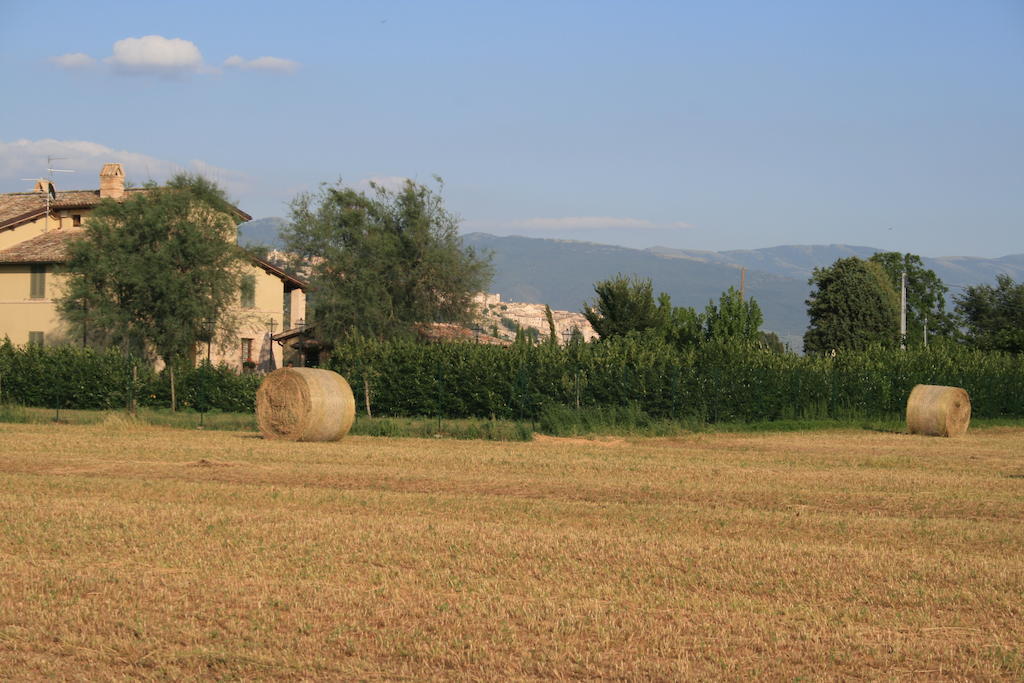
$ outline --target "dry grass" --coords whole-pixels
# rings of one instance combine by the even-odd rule
[[[516,678],[1024,678],[1024,429],[996,428],[948,440],[858,431],[745,435],[705,434],[669,439],[503,443],[351,437],[332,444],[267,442],[241,433],[191,432],[123,425],[0,425],[0,669],[17,678]]]

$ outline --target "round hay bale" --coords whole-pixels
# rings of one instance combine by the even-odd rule
[[[350,429],[355,419],[355,400],[350,386],[342,376],[332,371],[312,368],[282,368],[267,375],[259,387],[256,397],[256,409],[259,428],[265,438],[298,441],[333,441],[341,439]]]
[[[955,437],[965,433],[969,425],[971,414],[971,405],[969,395],[964,389],[957,387],[930,385],[915,385],[908,399],[906,419],[910,433],[936,436]]]

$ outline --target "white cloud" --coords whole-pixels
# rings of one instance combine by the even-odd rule
[[[202,54],[197,46],[190,41],[179,38],[167,38],[157,35],[150,35],[139,38],[125,38],[114,43],[112,55],[104,60],[117,71],[127,73],[144,73],[166,75],[179,75],[200,72],[206,70]]]
[[[52,57],[49,61],[59,67],[66,69],[80,69],[92,67],[97,62],[94,58],[84,53],[70,53],[58,56]]]
[[[95,142],[51,139],[31,140],[22,139],[9,142],[0,139],[0,192],[31,191],[31,184],[20,179],[46,175],[47,156],[60,157],[55,167],[77,171],[73,174],[61,173],[54,178],[58,192],[65,189],[95,189],[98,185],[98,174],[104,163],[121,163],[129,181],[139,184],[149,181],[162,182],[176,174],[185,171],[200,174],[218,183],[231,196],[245,193],[251,184],[250,179],[243,173],[215,166],[200,160],[192,160],[184,165],[137,152],[117,150]]]
[[[265,56],[250,60],[247,60],[237,55],[229,57],[224,63],[224,66],[246,70],[271,71],[286,73],[290,73],[295,71],[299,67],[299,63],[292,60],[277,57]]]
[[[128,37],[115,42],[110,56],[101,61],[115,73],[133,75],[154,75],[166,77],[176,77],[197,74],[220,73],[220,68],[206,64],[202,53],[196,43],[180,38],[169,38],[159,35],[148,35],[140,37]],[[286,73],[294,72],[300,66],[298,62],[278,57],[264,56],[248,60],[236,55],[228,58],[224,63],[225,67],[254,71]],[[49,61],[60,68],[69,69],[81,69],[95,65],[97,61],[93,56],[78,52],[52,57]]]

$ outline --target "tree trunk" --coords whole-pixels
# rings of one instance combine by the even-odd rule
[[[170,408],[174,413],[176,410],[176,395],[175,378],[173,366],[173,363],[168,363],[167,367],[168,369],[170,384]]]
[[[131,385],[129,393],[129,411],[132,416],[136,415],[137,411],[137,398],[135,392],[136,388],[138,385],[138,369],[133,359],[132,361],[131,368]]]
[[[368,380],[364,375],[364,396],[366,412],[368,417],[372,417],[371,409],[370,396],[370,392]]]

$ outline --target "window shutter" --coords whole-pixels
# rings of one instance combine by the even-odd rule
[[[44,299],[46,294],[46,284],[45,280],[46,272],[46,266],[42,265],[31,265],[30,288],[30,299]]]

